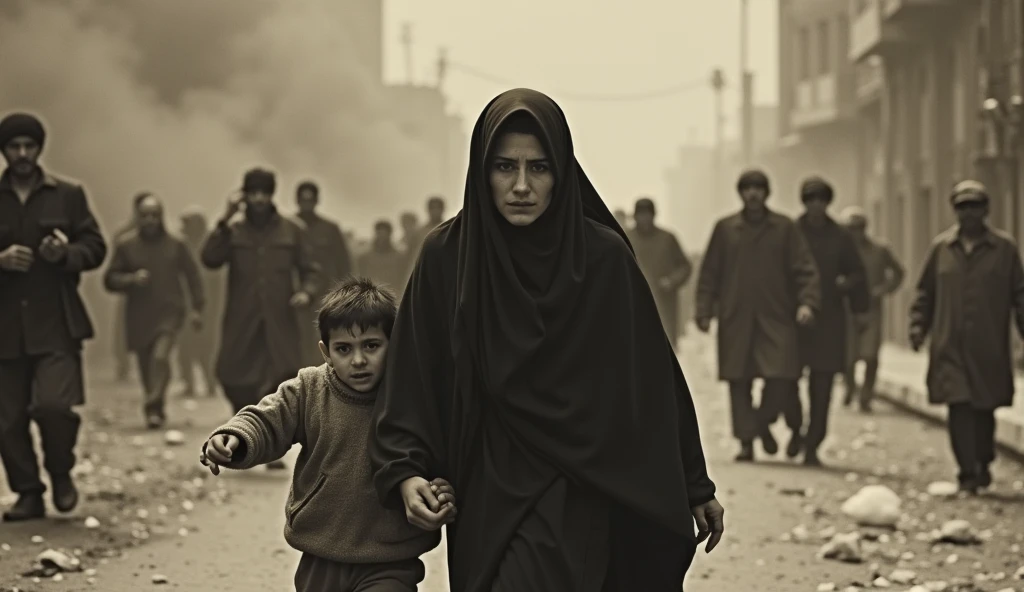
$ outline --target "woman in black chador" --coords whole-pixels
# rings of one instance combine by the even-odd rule
[[[678,591],[700,541],[709,537],[709,551],[721,538],[723,511],[707,472],[691,395],[660,321],[653,298],[623,232],[577,163],[565,115],[549,97],[526,88],[502,93],[487,106],[474,128],[463,211],[428,234],[412,275],[392,335],[385,384],[376,407],[375,433],[370,445],[378,490],[385,504],[405,504],[411,522],[433,528],[452,517],[431,511],[430,479],[444,477],[453,483],[459,515],[448,526],[450,584],[453,592]]]

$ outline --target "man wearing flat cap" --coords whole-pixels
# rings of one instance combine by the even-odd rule
[[[30,429],[31,420],[39,427],[44,455],[44,465],[50,477],[54,506],[63,513],[76,507],[79,495],[70,475],[76,461],[74,452],[81,419],[72,407],[85,403],[81,358],[82,341],[93,337],[93,326],[78,291],[80,274],[100,267],[108,250],[82,187],[54,177],[37,164],[47,136],[41,122],[32,115],[17,112],[0,120],[0,147],[8,166],[0,177],[0,452],[10,488],[19,498],[3,515],[4,521],[22,521],[45,516],[44,491]]]
[[[910,322],[910,341],[916,351],[930,335],[927,383],[930,403],[948,405],[947,421],[953,452],[959,467],[959,481],[962,492],[973,493],[992,484],[990,465],[995,456],[995,409],[1013,404],[1014,382],[1009,330],[1012,316],[1019,333],[1024,337],[1024,271],[1017,244],[1008,234],[988,226],[989,196],[985,186],[975,181],[963,181],[955,186],[950,197],[958,223],[935,238],[917,285],[917,295],[911,307]]]
[[[678,240],[672,232],[655,225],[656,211],[654,202],[648,198],[641,198],[636,201],[634,214],[635,226],[627,231],[628,238],[634,250],[638,264],[655,298],[656,306],[673,349],[677,348],[680,329],[679,324],[679,292],[692,274],[692,264],[683,251]]]
[[[798,343],[798,326],[811,324],[821,305],[821,289],[817,267],[802,233],[793,220],[768,208],[766,204],[770,189],[767,176],[759,170],[748,170],[740,176],[736,187],[743,203],[741,211],[716,222],[701,265],[696,292],[696,324],[701,331],[708,332],[712,317],[718,318],[718,358],[720,379],[729,383],[733,432],[741,447],[736,461],[754,460],[753,441],[760,437],[765,453],[778,453],[778,444],[767,430],[767,422],[761,415],[780,406],[780,401],[794,395],[801,370]],[[761,409],[753,408],[752,385],[755,378],[764,379]],[[791,442],[799,443],[799,424],[795,424]]]
[[[228,268],[228,285],[216,372],[225,394],[236,413],[244,407],[258,403],[262,397],[272,393],[280,383],[293,377],[304,365],[302,335],[296,311],[310,305],[312,296],[319,291],[319,272],[305,230],[296,223],[279,214],[273,203],[277,177],[270,171],[256,167],[245,174],[240,194],[230,198],[226,211],[203,245],[201,256],[202,264],[210,269]],[[243,218],[232,221],[243,210]],[[280,462],[270,468],[281,468]]]

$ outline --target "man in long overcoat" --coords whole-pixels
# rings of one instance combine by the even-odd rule
[[[749,461],[754,459],[753,441],[760,435],[766,453],[777,453],[777,444],[767,431],[767,423],[759,418],[753,407],[751,389],[754,378],[764,378],[761,407],[766,410],[782,408],[780,402],[796,395],[796,385],[801,369],[798,345],[798,325],[810,324],[821,305],[821,290],[817,268],[803,235],[792,220],[767,208],[766,201],[770,193],[769,180],[763,172],[753,170],[742,173],[737,186],[744,205],[741,211],[717,221],[701,264],[696,293],[695,321],[701,331],[708,332],[712,317],[718,318],[718,344],[719,378],[729,383],[733,433],[742,446],[736,460]],[[798,442],[800,425],[795,424],[792,439]]]
[[[151,193],[140,193],[134,205],[137,230],[119,239],[104,278],[106,290],[126,296],[127,347],[136,355],[144,393],[143,414],[150,429],[160,428],[165,422],[166,392],[171,380],[170,357],[176,340],[187,318],[195,328],[200,328],[205,299],[203,287],[195,259],[184,242],[166,232],[162,201]],[[182,285],[188,288],[188,298]]]
[[[666,332],[674,349],[678,347],[679,329],[679,292],[689,279],[693,268],[673,233],[655,225],[656,209],[654,202],[648,198],[642,198],[636,201],[634,216],[635,226],[627,232],[627,236],[634,250],[638,264],[654,296],[657,308]]]
[[[272,172],[262,169],[252,169],[245,174],[241,199],[231,199],[225,213],[207,239],[201,254],[202,263],[213,270],[228,265],[228,286],[221,339],[216,368],[218,380],[236,412],[247,405],[256,404],[264,396],[273,392],[281,382],[293,377],[304,365],[300,328],[295,309],[307,307],[319,289],[318,272],[304,229],[279,214],[272,200],[276,187],[276,178]],[[244,218],[234,222],[230,221],[244,206]]]
[[[1013,404],[1014,380],[1009,333],[1012,315],[1019,333],[1024,337],[1024,270],[1017,244],[1009,235],[988,226],[989,196],[984,184],[965,180],[954,188],[950,199],[959,222],[935,239],[917,284],[917,295],[911,307],[910,339],[914,349],[919,349],[930,334],[929,360],[927,383],[930,403],[948,405],[948,426],[953,452],[959,467],[959,481],[962,491],[972,493],[991,484],[990,464],[995,458],[995,409]]]
[[[804,464],[819,466],[818,449],[826,436],[831,397],[836,374],[844,372],[847,364],[847,309],[860,316],[868,311],[869,298],[865,280],[865,270],[852,236],[828,214],[827,210],[834,198],[834,190],[823,178],[811,177],[801,185],[801,198],[806,212],[796,221],[810,248],[817,266],[821,285],[821,306],[813,324],[800,329],[799,336],[802,365],[808,369],[809,421],[804,438]],[[799,395],[789,399],[794,419],[802,416]]]
[[[848,406],[858,397],[861,412],[870,413],[879,365],[879,355],[882,343],[883,311],[883,298],[898,290],[906,276],[904,268],[887,245],[867,236],[868,220],[862,209],[854,206],[845,209],[841,217],[853,238],[865,267],[867,285],[870,297],[869,310],[859,319],[852,312],[847,324],[848,336],[847,368],[844,376],[845,388],[844,405]],[[858,388],[856,381],[856,363],[863,360],[865,366],[863,384]]]
[[[71,474],[76,463],[75,448],[82,419],[74,408],[86,402],[82,369],[82,342],[94,336],[93,326],[78,289],[82,273],[98,268],[107,254],[106,244],[82,186],[54,177],[37,164],[47,137],[42,123],[32,115],[17,112],[0,120],[0,149],[8,165],[0,177],[0,453],[10,490],[19,496],[15,504],[2,515],[5,522],[35,519],[45,516],[44,491],[30,426],[34,421],[40,432],[45,467],[50,476],[54,506],[61,512],[70,512],[80,499]]]
[[[298,311],[299,321],[302,326],[304,355],[307,365],[319,365],[324,362],[318,346],[320,338],[315,322],[322,298],[332,286],[353,272],[353,260],[338,223],[321,215],[317,210],[320,198],[320,187],[312,181],[304,181],[298,185],[296,192],[297,218],[305,230],[312,252],[314,262],[318,265],[320,273],[319,291],[311,296],[311,305]]]
[[[179,375],[184,384],[183,395],[189,398],[197,393],[194,371],[199,370],[207,396],[213,396],[217,389],[214,367],[219,335],[219,326],[224,304],[225,275],[222,270],[212,270],[202,267],[200,273],[205,304],[201,312],[201,322],[197,324],[186,324],[180,333],[176,349],[176,358]],[[180,216],[180,231],[182,240],[195,260],[200,260],[202,247],[209,231],[207,219],[201,208],[193,206],[184,210]]]

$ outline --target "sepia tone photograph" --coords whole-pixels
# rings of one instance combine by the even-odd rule
[[[1024,592],[1024,235],[1024,0],[517,0],[0,0],[0,592],[416,592]]]

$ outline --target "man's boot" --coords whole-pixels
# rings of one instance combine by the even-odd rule
[[[754,460],[754,449],[752,441],[743,441],[741,444],[741,449],[735,458],[735,461],[740,462],[750,462]]]
[[[17,522],[45,518],[45,505],[42,493],[32,493],[30,494],[21,494],[13,505],[8,510],[4,512],[2,517],[4,522]]]
[[[803,449],[803,438],[799,430],[793,430],[786,449],[786,454],[788,458],[792,459],[797,457]]]
[[[52,475],[52,496],[54,505],[59,511],[64,513],[72,511],[77,505],[79,500],[79,494],[70,475],[63,475],[58,477]]]

